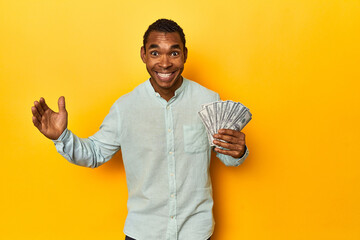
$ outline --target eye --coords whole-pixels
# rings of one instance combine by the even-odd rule
[[[160,54],[156,51],[153,51],[149,53],[153,56],[158,56]]]
[[[173,52],[172,51],[171,56],[178,56],[179,54],[179,52]]]

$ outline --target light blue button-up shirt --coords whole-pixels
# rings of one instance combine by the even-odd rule
[[[131,92],[119,98],[114,104],[102,124],[99,131],[89,138],[82,139],[73,134],[70,130],[66,129],[58,139],[54,141],[57,151],[70,162],[82,166],[94,168],[106,162],[121,148],[125,167],[128,192],[128,213],[124,229],[125,234],[138,240],[200,240],[209,238],[213,232],[214,224],[212,209],[213,205],[212,188],[209,172],[211,150],[205,129],[198,115],[201,105],[221,99],[218,94],[205,88],[194,82],[184,78],[182,85],[176,91],[174,97],[167,102],[155,92],[149,80],[138,86]],[[239,159],[217,153],[217,157],[227,166],[239,166],[249,154],[247,148],[244,156]]]

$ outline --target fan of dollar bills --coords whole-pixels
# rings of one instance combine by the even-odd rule
[[[203,123],[207,129],[207,133],[211,147],[216,145],[212,142],[214,141],[213,135],[217,133],[219,129],[231,129],[240,131],[244,128],[247,123],[252,119],[252,115],[247,107],[240,103],[228,100],[229,101],[218,101],[203,105],[202,104],[202,109],[198,112]]]

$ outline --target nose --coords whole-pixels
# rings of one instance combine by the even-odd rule
[[[166,69],[167,68],[171,67],[172,65],[171,60],[170,62],[169,56],[165,55],[163,55],[160,60],[159,65],[161,67]]]

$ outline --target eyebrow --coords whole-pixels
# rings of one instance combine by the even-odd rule
[[[155,48],[159,48],[159,45],[155,44],[151,44],[149,47],[149,49]]]
[[[178,44],[174,44],[176,45],[173,45],[169,48],[174,49],[181,49],[180,45]],[[149,49],[155,48],[159,48],[160,46],[156,44],[151,44],[149,47]]]
[[[177,45],[173,45],[172,44],[171,49],[181,49],[179,44],[175,44]]]

